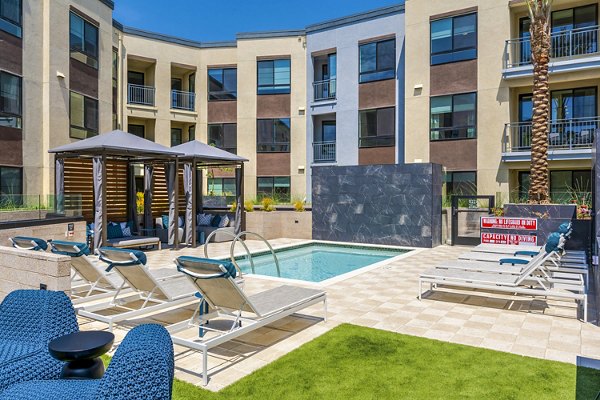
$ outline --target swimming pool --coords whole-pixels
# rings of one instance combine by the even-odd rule
[[[321,282],[406,253],[411,250],[404,249],[381,247],[373,247],[313,242],[274,250],[281,266],[279,275],[272,254],[268,252],[254,253],[252,258],[256,270],[252,271],[251,264],[245,256],[236,257],[236,261],[243,273],[253,273],[259,275],[315,282]]]

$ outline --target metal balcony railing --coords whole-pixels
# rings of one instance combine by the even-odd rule
[[[587,148],[591,148],[594,142],[594,131],[600,127],[600,117],[585,118],[558,120],[551,121],[549,128],[548,141],[549,149],[568,150],[573,150]],[[523,122],[521,123],[510,123],[505,125],[505,133],[503,143],[503,153],[516,152],[528,152],[531,150],[532,122]]]
[[[155,88],[150,86],[145,86],[132,84],[128,84],[128,104],[134,104],[150,106],[155,106]]]
[[[552,33],[551,38],[551,46],[550,55],[552,59],[570,59],[599,53],[598,43],[599,35],[599,27],[595,26]],[[504,69],[513,68],[531,64],[531,43],[529,38],[518,38],[516,39],[510,39],[505,42],[504,59]]]
[[[328,141],[324,142],[313,142],[313,159],[315,163],[332,162],[336,162],[336,141]]]
[[[184,91],[172,90],[171,93],[171,109],[177,109],[191,111],[195,111],[195,93],[191,92]]]
[[[336,79],[332,78],[327,80],[317,81],[313,83],[314,93],[314,101],[318,101],[332,99],[336,99]]]

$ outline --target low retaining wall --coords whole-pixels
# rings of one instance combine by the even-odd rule
[[[15,221],[29,220],[42,219],[46,218],[48,211],[46,210],[15,210],[11,211],[0,211],[0,222]]]
[[[86,226],[85,221],[78,219],[58,219],[54,220],[45,220],[23,221],[8,223],[0,223],[0,245],[10,245],[9,238],[16,236],[23,236],[36,237],[47,240],[64,240],[82,242],[86,242]],[[74,224],[73,236],[67,238],[66,233],[70,223]]]
[[[283,211],[263,212],[265,211],[245,212],[246,222],[246,230],[257,233],[269,240],[279,238],[312,239],[312,213],[308,211],[303,212]]]
[[[44,285],[49,290],[56,290],[69,291],[71,287],[70,264],[70,257],[46,252],[37,252],[12,248],[13,247],[0,246],[0,300],[12,291],[20,289],[40,289],[40,285]]]

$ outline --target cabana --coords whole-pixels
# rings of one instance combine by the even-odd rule
[[[128,221],[137,221],[137,213],[134,164],[144,164],[144,219],[146,229],[153,226],[152,214],[153,184],[154,167],[164,168],[165,173],[164,182],[166,189],[169,217],[169,237],[176,249],[178,245],[177,225],[178,189],[178,156],[184,155],[177,151],[137,136],[117,130],[48,150],[55,155],[55,192],[56,198],[55,207],[58,214],[65,211],[65,176],[69,184],[69,192],[82,192],[82,204],[93,212],[94,228],[94,247],[99,248],[107,244],[107,222],[109,215],[123,214]],[[110,200],[106,195],[110,189]],[[81,160],[78,164],[72,160]]]
[[[186,234],[185,242],[195,246],[197,242],[197,219],[195,215],[203,212],[202,191],[203,176],[202,171],[206,167],[217,168],[235,168],[236,199],[235,234],[239,234],[245,225],[243,207],[244,202],[243,191],[244,162],[249,161],[244,158],[207,144],[194,140],[174,147],[171,150],[184,154],[177,158],[183,165],[183,191],[185,198],[185,230]]]

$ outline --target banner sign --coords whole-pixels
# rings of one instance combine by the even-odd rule
[[[519,218],[497,217],[481,217],[481,221],[480,224],[481,228],[492,229],[513,229],[518,230],[537,231],[537,219],[533,218]]]
[[[494,233],[481,233],[481,243],[484,244],[512,245],[520,245],[537,246],[537,236],[533,235],[520,235],[516,234]]]

